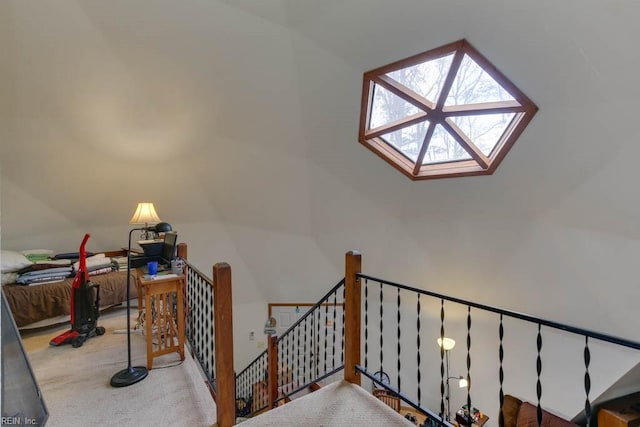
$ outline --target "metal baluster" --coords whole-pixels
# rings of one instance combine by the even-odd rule
[[[589,395],[591,384],[590,376],[589,372],[590,358],[591,358],[590,354],[589,343],[588,345],[589,337],[585,335],[585,345],[584,354],[585,370],[584,383],[586,395],[585,406],[585,413],[587,421],[586,426],[589,427],[591,424],[592,410]]]
[[[300,339],[301,327],[299,323],[296,327],[296,384],[299,385],[300,372],[301,368],[300,363]]]
[[[341,365],[345,364],[344,363],[344,357],[345,335],[345,316],[344,303],[346,299],[345,295],[346,293],[346,287],[343,283],[342,288],[343,292],[342,299],[343,305],[342,316],[342,320],[341,347]]]
[[[471,349],[471,308],[472,307],[468,306],[467,325],[467,401],[469,412],[470,414],[472,409],[470,392],[471,376],[470,372],[471,364],[470,347]]]
[[[401,334],[401,326],[400,328],[401,316],[400,309],[401,303],[400,288],[397,288],[397,383],[398,391],[401,391],[401,378],[400,374],[401,370],[401,340],[400,342]]]
[[[293,387],[293,378],[289,378],[289,373],[290,371],[292,376],[293,374],[294,370],[290,367],[292,366],[290,356],[291,336],[291,332],[286,335],[286,356],[287,378],[287,382],[288,386],[286,392],[288,393],[292,391]]]
[[[441,309],[440,313],[441,323],[440,337],[441,341],[440,349],[441,365],[440,369],[441,373],[441,383],[440,387],[441,395],[441,417],[445,417],[445,404],[444,400],[445,390],[445,378],[444,380],[445,373],[444,354],[445,356],[444,343],[444,338],[445,334],[444,325],[445,314],[444,307],[444,299],[441,299]]]
[[[262,395],[262,387],[258,385],[256,390],[251,390],[254,394],[254,401],[256,405],[253,411],[261,409],[263,396]],[[260,377],[259,372],[262,366],[262,361],[259,359],[252,373],[252,384],[255,384],[262,380]]]
[[[379,307],[380,317],[379,328],[380,336],[379,334],[380,352],[380,372],[383,373],[383,355],[384,357],[383,348],[383,285],[384,284],[380,283],[380,288],[379,299],[380,303]]]
[[[329,318],[328,317],[328,308],[329,304],[328,301],[328,297],[325,303],[324,302],[325,310],[324,323],[323,327],[324,331],[324,372],[325,374],[327,371],[327,355],[328,335],[328,327],[327,323]]]
[[[315,350],[314,359],[316,379],[319,377],[319,361],[320,341],[319,343],[320,331],[321,310],[319,306],[316,310],[317,316],[317,327],[316,329],[317,333],[314,340],[315,342]]]
[[[541,351],[542,347],[541,324],[538,324],[537,343],[537,362],[536,360],[537,379],[536,390],[538,402],[537,405],[537,416],[538,426],[542,426],[542,409],[541,405],[542,387],[540,377],[542,370]]]
[[[503,362],[504,356],[503,342],[504,334],[503,320],[503,316],[504,315],[500,314],[499,333],[499,386],[500,384],[499,393],[500,410],[499,417],[499,427],[504,427],[504,414],[503,410],[504,400],[503,384],[504,378]]]
[[[282,387],[283,383],[284,385],[283,378],[283,370],[278,367],[277,369],[276,376],[276,383],[278,388]],[[282,348],[279,344],[281,343],[277,341],[276,346],[276,355],[277,359],[280,363],[283,361],[282,354]]]
[[[252,364],[248,372],[249,382],[249,387],[250,387],[257,382],[256,379],[255,371],[256,367],[257,364]],[[254,412],[260,408],[256,406],[256,404],[259,400],[259,396],[257,396],[254,390],[250,389],[253,401],[252,412]]]
[[[420,335],[420,330],[421,326],[420,319],[421,310],[420,301],[420,292],[417,295],[417,391],[418,405],[421,406],[421,365],[420,367],[421,362],[420,351],[421,346]]]
[[[263,380],[267,387],[263,387],[263,394],[264,398],[263,402],[267,407],[271,407],[272,402],[269,401],[268,388],[269,383],[268,380],[269,371],[268,358],[268,354],[266,354],[262,357],[263,369]]]
[[[306,371],[307,361],[307,322],[308,318],[307,316],[304,320],[304,337],[303,358],[303,383],[305,383],[306,385],[307,379]]]
[[[251,397],[252,401],[252,412],[259,408],[253,405],[255,405],[257,398],[254,394],[253,385],[256,381],[255,382],[253,374],[253,370],[256,366],[252,366],[247,372],[245,377],[245,381],[247,381],[246,387],[247,395]]]
[[[212,373],[212,377],[214,376],[216,371],[215,366],[216,366],[215,361],[215,347],[216,343],[215,336],[215,316],[213,307],[215,307],[213,288],[208,288],[211,296],[210,302],[211,301],[210,309],[209,310],[211,322],[209,342],[211,343],[211,363],[210,372]],[[216,390],[217,388],[217,382],[216,384]]]
[[[364,353],[365,365],[365,371],[368,371],[368,279],[365,279],[365,317],[364,315],[365,323],[365,349]]]
[[[337,300],[337,288],[334,293],[333,310],[333,324],[332,345],[332,369],[335,369],[335,351],[336,347],[335,343],[336,337],[336,322]]]

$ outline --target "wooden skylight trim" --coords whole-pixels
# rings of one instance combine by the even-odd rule
[[[411,179],[416,180],[463,176],[492,174],[537,112],[537,106],[504,75],[465,40],[460,40],[446,45],[364,73],[359,136],[359,141],[395,168]],[[467,103],[463,96],[461,105],[445,105],[450,96],[450,90],[466,56],[472,61],[466,60],[467,70],[478,70],[479,66],[491,79],[483,81],[495,90],[487,95],[489,99],[497,96],[503,99],[508,92],[507,100]],[[395,79],[407,82],[406,77],[396,72],[391,78],[390,73],[422,64],[426,66],[416,68],[418,73],[429,74],[423,70],[431,65],[440,67],[441,76],[448,61],[434,61],[453,54],[447,73],[440,86],[435,103]],[[409,108],[409,104],[417,109],[417,113],[411,111],[404,117],[388,119],[390,113],[377,107],[375,123],[378,124],[385,120],[384,124],[371,129],[375,88],[376,84],[385,89],[380,95],[388,100],[382,106],[390,104],[391,96],[395,96],[407,103],[402,109]],[[482,149],[453,121],[453,117],[469,117],[470,122],[465,123],[464,128],[473,132],[474,117],[483,131],[487,129],[496,135],[495,139],[478,136]],[[433,150],[429,151],[430,138],[439,124],[444,129],[438,131],[438,144]],[[409,80],[409,84],[429,96],[434,87],[426,86],[428,90],[416,85],[416,80]],[[430,155],[429,163],[422,164],[428,150]],[[499,116],[484,120],[478,118],[484,115]],[[389,134],[394,145],[383,138]],[[460,100],[460,91],[454,95]],[[501,136],[497,137],[505,124]],[[420,140],[422,131],[425,139]],[[457,143],[457,148],[451,145]]]

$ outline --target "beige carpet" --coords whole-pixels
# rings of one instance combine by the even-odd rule
[[[374,397],[362,388],[343,381],[338,381],[310,394],[306,395],[287,404],[238,424],[241,427],[267,426],[290,427],[297,427],[301,426],[310,427],[374,427],[415,426],[401,415]]]
[[[184,363],[164,368],[179,363],[179,356],[175,353],[154,359],[154,368],[144,380],[134,385],[122,388],[110,387],[110,379],[117,372],[127,367],[127,334],[115,334],[114,330],[126,329],[126,310],[118,309],[101,315],[98,324],[106,328],[106,335],[89,339],[82,347],[75,349],[68,345],[60,347],[50,347],[49,340],[69,328],[65,326],[23,333],[23,341],[50,414],[47,427],[91,426],[213,426],[216,419],[215,405],[194,362],[188,354]],[[134,332],[131,337],[133,366],[146,366],[146,346],[144,336]],[[137,317],[137,309],[131,311]],[[130,324],[135,326],[135,317]]]

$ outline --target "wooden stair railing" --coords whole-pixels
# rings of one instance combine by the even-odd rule
[[[191,279],[207,286],[207,292],[211,297],[213,306],[212,311],[209,302],[205,302],[207,313],[213,311],[213,316],[205,316],[205,324],[194,326],[204,332],[204,336],[212,336],[214,341],[214,349],[207,362],[203,364],[202,355],[196,355],[198,343],[192,342],[190,336],[187,337],[192,356],[208,379],[206,383],[216,403],[217,427],[232,427],[235,423],[235,383],[233,343],[232,284],[230,266],[226,263],[218,263],[213,266],[213,280],[208,278],[189,263],[187,258],[188,252],[186,243],[179,243],[177,247],[177,257],[184,259],[186,263],[185,271],[188,275],[187,280],[187,288]],[[187,311],[191,311],[194,301],[189,301],[190,289],[185,289]],[[212,367],[208,363],[212,357],[214,362]],[[188,319],[190,313],[185,313]],[[215,329],[211,334],[210,328]]]

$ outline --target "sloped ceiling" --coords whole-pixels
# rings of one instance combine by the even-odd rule
[[[360,249],[368,273],[640,340],[635,318],[640,291],[636,266],[640,245],[640,203],[637,190],[640,129],[637,125],[640,3],[627,1],[397,0],[186,0],[38,1],[6,0],[0,3],[0,123],[2,246],[11,250],[43,246],[66,252],[77,246],[84,232],[91,231],[94,250],[126,246],[127,223],[138,201],[153,201],[161,217],[170,222],[190,246],[190,258],[207,271],[214,262],[226,260],[233,267],[238,302],[315,300],[342,276],[344,251]],[[363,72],[368,70],[464,37],[538,104],[539,112],[493,176],[411,182],[356,142]]]

